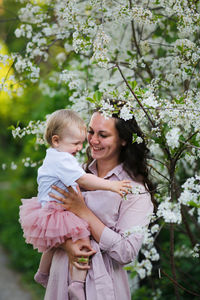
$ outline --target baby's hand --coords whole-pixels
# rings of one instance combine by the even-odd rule
[[[125,180],[121,181],[111,181],[110,180],[111,186],[112,191],[117,192],[120,196],[124,197],[123,196],[129,193],[130,189],[132,189],[131,182],[130,180]]]

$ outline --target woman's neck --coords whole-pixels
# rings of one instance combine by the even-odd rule
[[[118,161],[114,161],[110,160],[109,161],[101,160],[97,160],[97,168],[98,176],[102,178],[106,176],[109,171],[110,171],[120,163]]]

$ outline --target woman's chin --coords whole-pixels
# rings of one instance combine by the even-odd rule
[[[92,149],[91,152],[91,154],[94,159],[103,158],[104,155],[102,154],[105,153],[101,150],[96,150]]]

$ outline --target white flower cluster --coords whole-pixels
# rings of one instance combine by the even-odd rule
[[[181,206],[180,208],[180,203],[174,203],[170,201],[170,198],[167,198],[161,202],[158,207],[157,214],[158,217],[162,217],[166,223],[173,223],[180,224],[182,220],[181,211],[180,212]]]
[[[93,44],[93,55],[91,59],[92,62],[97,62],[100,67],[107,68],[107,65],[109,61],[108,52],[108,45],[111,39],[105,32],[103,29],[103,28],[100,27]]]
[[[73,34],[73,48],[76,53],[81,52],[87,54],[88,54],[88,51],[91,50],[92,43],[89,39],[89,41],[85,39],[81,32],[77,31],[76,30]]]
[[[22,159],[22,163],[24,166],[25,167],[29,167],[33,168],[39,165],[40,163],[41,165],[41,161],[37,161],[37,162],[32,161],[30,157],[27,157]],[[11,163],[3,163],[1,166],[2,170],[10,169],[12,170],[16,170],[18,168],[19,164],[20,163],[16,164],[16,163],[12,161]]]
[[[178,18],[178,22],[177,27],[179,31],[179,35],[182,36],[189,36],[198,30],[199,22],[199,14],[194,4],[193,3],[189,4],[187,0],[183,1],[184,0],[169,0],[171,1],[165,0],[160,0],[160,4],[164,6],[166,11],[169,16],[175,14]]]
[[[65,52],[60,52],[56,57],[56,59],[60,67],[61,67],[66,60],[67,56],[66,56]]]
[[[11,162],[11,167],[10,165],[11,170],[16,170],[17,168],[17,166],[15,162]]]
[[[114,9],[113,15],[110,16],[115,18],[113,19],[117,22],[122,21],[123,23],[127,23],[131,21],[132,20],[137,23],[141,25],[149,25],[157,23],[151,11],[147,8],[140,6],[134,5],[132,6],[134,7],[130,8],[126,5],[118,5],[120,6],[116,6],[115,11]]]
[[[130,104],[127,103],[127,105],[124,105],[120,111],[120,118],[126,121],[127,120],[129,120],[133,118],[133,113],[132,115]]]
[[[32,3],[28,3],[26,6],[21,8],[18,15],[19,15],[20,20],[23,22],[31,23],[33,24],[37,24],[42,23],[44,19],[48,20],[48,16],[45,14],[43,14],[40,6],[31,4]]]
[[[10,164],[11,165],[4,163],[1,165],[3,171],[4,170],[11,168],[9,169],[13,170],[16,170],[17,168],[17,164],[16,163],[12,161]]]
[[[32,167],[33,168],[37,166],[40,162],[33,162],[30,157],[25,157],[27,158],[23,158],[22,161],[23,165],[26,167]]]
[[[137,236],[139,238],[143,237],[145,233],[147,230],[147,228],[142,226],[135,226],[125,231],[124,234],[125,237],[130,235],[133,234]]]
[[[154,261],[158,261],[160,258],[160,256],[157,250],[154,246],[154,236],[159,230],[159,226],[160,225],[156,224],[152,226],[152,227],[145,231],[144,236],[143,245],[141,251],[145,258],[139,263],[137,262],[136,266],[136,270],[138,273],[141,279],[142,279],[147,276],[151,275],[152,266],[152,262]]]
[[[28,78],[29,78],[31,82],[35,82],[39,79],[40,73],[40,68],[36,66],[27,58],[23,58],[19,55],[17,55],[16,58],[15,68],[18,73],[20,74],[25,72],[26,71],[28,72],[27,77]]]
[[[7,167],[7,166],[4,162],[1,166],[4,171]]]
[[[141,186],[137,185],[139,186],[133,186],[131,191],[130,191],[133,195],[137,195],[142,194],[143,191],[142,190]]]
[[[32,36],[32,26],[29,24],[22,24],[20,27],[15,30],[15,34],[17,38],[23,37],[27,37],[29,40]]]
[[[14,138],[18,137],[21,138],[25,136],[25,135],[29,135],[31,134],[36,135],[37,139],[37,143],[41,144],[43,140],[42,139],[43,134],[44,132],[45,122],[43,121],[30,121],[27,127],[21,128],[19,126],[12,130],[12,134]]]
[[[141,41],[140,44],[140,48],[143,55],[148,54],[149,53],[151,48],[150,49],[150,45],[148,41]]]
[[[193,252],[193,250],[192,250],[185,245],[181,245],[181,247],[174,252],[174,256],[177,257],[188,257],[188,258],[192,256]]]
[[[147,90],[143,96],[143,101],[141,102],[143,102],[145,107],[150,108],[150,107],[155,108],[157,108],[159,105],[158,101],[152,91],[148,90],[148,92]]]
[[[178,148],[180,143],[179,140],[180,136],[181,132],[180,134],[180,129],[178,128],[172,128],[171,130],[167,132],[166,137],[166,139],[168,146],[172,148],[172,149],[177,148]]]
[[[113,117],[112,116],[112,115],[114,111],[114,107],[110,104],[110,100],[108,99],[104,99],[106,100],[102,100],[101,103],[101,108],[100,110],[103,114],[105,118]]]
[[[184,184],[182,186],[183,191],[182,192],[178,200],[181,204],[194,207],[200,207],[200,176],[196,175],[194,177],[188,178]]]
[[[134,6],[131,10],[131,15],[132,13],[131,19],[137,22],[141,25],[147,25],[156,24],[156,20],[155,19],[153,16],[152,11],[148,9],[141,6]]]
[[[136,262],[135,267],[134,265],[134,269],[138,274],[141,279],[143,279],[147,276],[150,276],[151,274],[152,268],[152,264],[149,259],[146,259],[142,260],[142,262]]]
[[[138,238],[144,237],[143,240],[143,245],[141,251],[145,258],[140,262],[136,261],[129,264],[129,266],[132,270],[136,271],[141,279],[143,279],[147,276],[151,276],[152,266],[152,262],[154,261],[158,261],[160,257],[159,254],[154,246],[154,237],[153,235],[159,231],[159,226],[160,225],[156,224],[149,229],[146,227],[135,226],[129,230],[127,230],[125,236],[132,234],[133,234]]]
[[[192,256],[195,258],[199,258],[200,256],[200,244],[199,243],[195,245],[192,251]]]
[[[64,70],[59,74],[59,82],[63,83],[68,84],[69,89],[71,90],[75,90],[75,92],[76,94],[81,92],[83,89],[84,91],[84,81],[81,77],[81,76],[80,72],[76,71],[72,71]],[[75,95],[75,94],[73,95],[74,97]]]
[[[6,54],[1,54],[0,52],[0,63],[4,65],[3,66],[11,65],[10,64],[10,60],[11,62],[10,56]]]

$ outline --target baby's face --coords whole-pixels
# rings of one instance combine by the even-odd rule
[[[59,138],[58,145],[56,148],[58,151],[65,152],[67,152],[75,156],[77,152],[78,152],[82,149],[83,145],[83,141],[84,142],[86,138],[86,134],[85,130],[81,130],[77,127],[73,127],[72,129],[68,129],[66,134],[64,133],[62,138]]]

